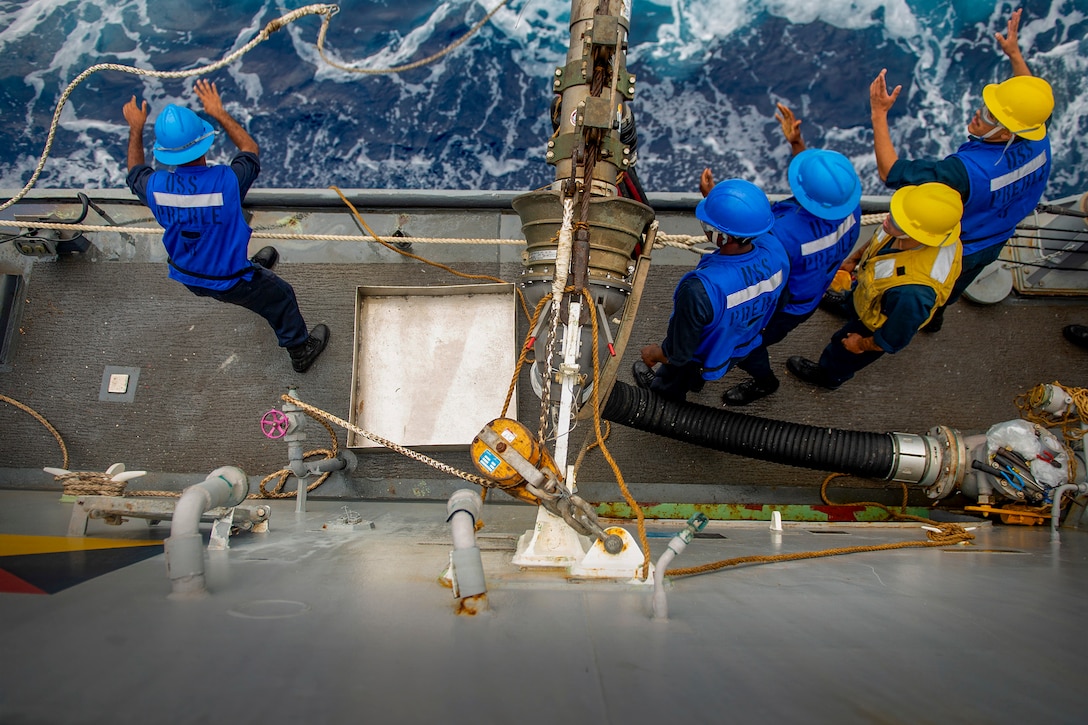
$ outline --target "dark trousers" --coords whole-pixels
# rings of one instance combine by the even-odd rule
[[[867,351],[857,354],[850,352],[843,346],[842,342],[848,334],[855,333],[865,336],[871,336],[872,332],[856,318],[849,321],[832,336],[831,341],[822,352],[819,362],[829,384],[833,386],[838,386],[850,379],[859,371],[877,360],[884,355],[884,351]]]
[[[762,332],[762,340],[761,345],[753,350],[744,358],[737,362],[737,366],[753,377],[756,383],[765,387],[777,379],[771,367],[768,352],[769,347],[781,341],[794,329],[811,317],[815,309],[802,315],[793,315],[780,311],[775,313]]]
[[[289,348],[303,344],[309,336],[308,329],[299,309],[294,291],[290,284],[264,268],[255,266],[252,280],[241,280],[227,290],[217,290],[185,285],[193,294],[240,306],[253,311],[265,319],[274,330],[281,347]]]
[[[662,363],[655,368],[655,377],[650,386],[650,390],[663,397],[674,402],[684,402],[688,392],[701,392],[705,382],[701,374],[701,364],[693,361],[681,366],[672,365],[668,363]]]

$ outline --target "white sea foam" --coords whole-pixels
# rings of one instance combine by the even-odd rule
[[[702,167],[709,164],[719,176],[742,175],[777,193],[786,192],[784,169],[790,155],[773,116],[775,100],[788,102],[803,116],[809,144],[839,149],[854,161],[870,193],[883,193],[872,158],[866,86],[855,88],[846,108],[826,108],[827,86],[837,80],[823,47],[811,38],[832,37],[849,46],[840,50],[874,76],[887,56],[890,82],[905,88],[891,115],[893,139],[903,157],[942,156],[958,147],[983,84],[1004,79],[1009,69],[992,35],[1005,29],[1009,4],[977,0],[634,0],[628,66],[640,78],[634,104],[640,132],[639,171],[647,191],[693,190]],[[245,59],[214,75],[230,112],[258,134],[266,164],[260,183],[275,186],[373,186],[531,188],[551,178],[542,153],[551,128],[547,113],[554,70],[565,63],[571,0],[514,0],[465,44],[435,63],[409,73],[375,76],[338,71],[322,61],[315,46],[320,20],[314,16],[289,25]],[[248,42],[269,21],[302,4],[294,0],[219,2],[181,0],[149,6],[147,0],[34,0],[0,4],[0,77],[10,108],[0,146],[0,185],[21,187],[35,166],[60,92],[85,67],[106,61],[159,70],[179,70],[213,62]],[[131,94],[150,101],[152,121],[167,102],[199,107],[190,79],[179,81],[104,72],[77,88],[62,115],[57,144],[39,183],[43,187],[123,184],[127,130],[119,109]],[[1084,40],[1088,9],[1083,0],[1026,0],[1019,40],[1033,71],[1051,81],[1058,102],[1050,126],[1056,158],[1051,187],[1064,193],[1084,187],[1088,136],[1088,41]],[[413,62],[446,46],[494,7],[496,0],[375,0],[344,5],[330,23],[326,51],[337,63],[374,70]],[[745,53],[777,43],[798,56],[790,80],[760,74],[783,71],[772,63],[765,68]],[[211,152],[212,161],[229,159],[230,145],[222,136]],[[745,61],[744,75],[729,74],[737,58]]]

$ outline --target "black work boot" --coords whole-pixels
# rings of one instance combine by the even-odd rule
[[[1080,347],[1088,349],[1088,326],[1076,324],[1073,324],[1063,327],[1062,332],[1064,337],[1070,342]]]
[[[313,363],[325,348],[329,340],[330,332],[326,325],[320,324],[313,328],[307,340],[300,345],[287,348],[295,371],[301,373],[306,371]]]
[[[250,259],[250,261],[268,270],[272,269],[278,261],[279,257],[278,251],[273,246],[266,246],[257,251]]]
[[[834,384],[827,377],[823,368],[817,363],[801,356],[792,356],[788,358],[786,366],[788,371],[796,377],[808,383],[832,390],[837,389],[842,384]]]
[[[643,389],[649,389],[656,376],[653,370],[640,360],[636,360],[632,368],[632,373],[636,386]]]
[[[729,389],[722,394],[722,402],[728,406],[741,406],[746,405],[776,392],[780,385],[779,380],[775,377],[761,382],[754,380],[747,380]]]
[[[823,295],[818,305],[820,309],[824,310],[836,316],[844,319],[848,319],[853,311],[852,298],[845,293],[828,290]]]
[[[930,334],[938,332],[942,329],[944,319],[945,307],[938,307],[938,308],[930,320],[919,330]]]

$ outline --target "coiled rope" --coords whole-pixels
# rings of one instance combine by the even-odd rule
[[[1077,473],[1077,461],[1070,442],[1081,440],[1088,434],[1088,388],[1066,386],[1056,381],[1051,385],[1062,388],[1073,401],[1072,409],[1061,415],[1054,415],[1041,411],[1047,395],[1047,386],[1042,384],[1036,386],[1026,393],[1016,396],[1013,401],[1020,413],[1021,418],[1046,428],[1060,428],[1069,466],[1069,481],[1075,480]]]

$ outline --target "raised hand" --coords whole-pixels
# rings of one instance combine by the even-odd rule
[[[871,84],[870,89],[870,98],[871,108],[874,113],[881,113],[885,116],[894,104],[902,89],[902,85],[898,85],[888,94],[886,78],[887,69],[883,68]]]

